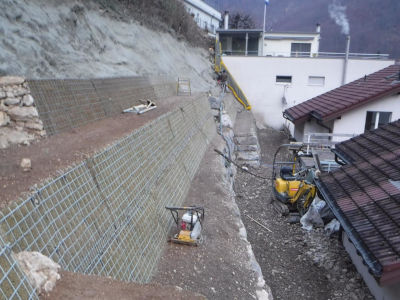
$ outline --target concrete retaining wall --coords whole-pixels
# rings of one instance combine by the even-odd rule
[[[10,253],[24,251],[38,251],[56,261],[66,270],[111,277],[127,281],[148,282],[156,266],[173,222],[169,212],[165,210],[164,205],[180,206],[183,202],[209,142],[215,134],[216,130],[206,96],[202,96],[157,119],[97,154],[40,188],[28,199],[16,203],[2,212],[0,219],[0,284],[2,296],[7,298],[14,293],[18,295],[34,294],[16,266]],[[13,274],[14,284],[10,284],[9,274]]]

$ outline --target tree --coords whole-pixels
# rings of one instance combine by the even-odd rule
[[[231,15],[229,23],[229,28],[232,29],[253,29],[255,28],[255,24],[252,18],[249,14],[243,14],[239,12],[236,12]]]

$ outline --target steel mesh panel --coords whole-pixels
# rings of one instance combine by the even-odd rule
[[[0,240],[0,282],[3,298],[27,299],[36,297],[35,291],[31,287],[13,259],[10,251],[38,251],[58,262],[63,268],[70,271],[107,276],[126,281],[148,282],[156,267],[168,233],[173,223],[172,218],[164,207],[168,205],[180,206],[183,202],[206,149],[207,140],[211,139],[215,133],[215,126],[205,96],[162,116],[124,138],[40,188],[29,198],[14,204],[3,211],[0,217],[0,224],[4,239],[8,244]]]
[[[28,80],[29,87],[33,96],[45,129],[49,135],[55,134],[61,132],[112,116],[118,115],[125,109],[140,104],[140,100],[153,100],[162,99],[176,94],[175,87],[175,83],[166,77],[156,77],[151,79],[137,76],[138,77],[104,78],[81,80],[68,79],[64,80]]]

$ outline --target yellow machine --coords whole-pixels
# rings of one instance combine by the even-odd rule
[[[176,243],[189,245],[194,246],[198,246],[202,241],[202,237],[201,233],[202,229],[202,225],[204,218],[204,207],[191,206],[189,207],[166,207],[171,213],[177,227],[177,231],[170,239],[170,241]]]
[[[302,167],[299,161],[299,157],[312,157],[312,154],[306,154],[302,152],[303,144],[293,143],[280,146],[274,156],[273,167],[273,187],[274,197],[278,200],[289,206],[289,209],[297,209],[302,216],[308,209],[317,192],[316,186],[314,184],[314,179],[318,174],[318,163],[315,163],[317,167],[311,168],[306,168]],[[291,151],[293,159],[292,161],[277,161],[278,154],[284,149]],[[288,152],[283,155],[286,157]]]

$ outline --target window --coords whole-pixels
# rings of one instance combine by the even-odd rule
[[[311,43],[291,43],[291,56],[310,56],[311,50]]]
[[[392,114],[391,112],[378,112],[368,111],[367,113],[365,127],[365,131],[370,130],[372,130],[378,128],[379,126],[387,124],[391,122],[391,118]]]
[[[324,86],[325,82],[325,77],[323,76],[309,76],[308,81],[308,85],[319,86]]]
[[[276,77],[276,83],[291,83],[292,81],[292,76],[285,76],[279,75],[277,76]]]

